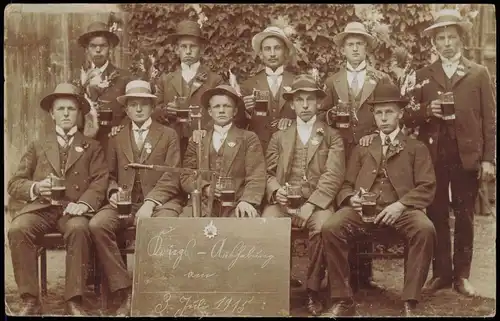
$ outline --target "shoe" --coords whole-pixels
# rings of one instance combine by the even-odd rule
[[[130,314],[131,309],[132,293],[131,288],[124,289],[125,292],[126,290],[125,298],[121,305],[120,306],[116,311],[116,316],[122,317],[129,316]]]
[[[66,303],[66,307],[65,311],[66,315],[77,316],[86,316],[87,314],[83,308],[81,303],[81,299],[76,299],[75,298],[68,300]]]
[[[320,299],[319,298],[319,294],[317,291],[309,290],[308,288],[307,295],[307,302],[306,306],[309,313],[314,316],[319,316],[323,309],[323,305]]]
[[[433,277],[425,284],[423,290],[422,288],[422,292],[428,294],[432,294],[438,291],[439,290],[447,288],[451,288],[452,282],[451,280],[445,279],[441,277]]]
[[[323,312],[322,316],[327,317],[348,317],[355,316],[356,312],[355,305],[353,301],[351,300],[341,300],[336,302],[335,302],[331,308],[324,313]]]
[[[459,293],[463,295],[471,297],[476,296],[477,296],[477,292],[468,280],[464,278],[460,278],[454,282],[454,290]]]
[[[290,278],[290,286],[295,288],[302,287],[303,283],[298,279],[292,276]]]
[[[363,289],[374,290],[384,291],[385,289],[385,287],[381,285],[376,282],[371,278],[369,278],[365,280],[360,280],[359,287],[359,289]]]
[[[42,311],[41,303],[39,299],[36,297],[30,295],[23,298],[22,306],[18,314],[18,315],[23,316],[27,316],[40,315]]]
[[[415,313],[417,302],[418,301],[413,300],[409,300],[404,302],[403,311],[403,316],[408,317],[412,317],[418,315]]]

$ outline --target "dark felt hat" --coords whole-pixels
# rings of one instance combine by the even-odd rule
[[[52,108],[52,104],[55,99],[61,97],[72,97],[76,99],[78,103],[80,109],[82,110],[83,114],[87,114],[90,110],[90,104],[81,93],[77,87],[72,84],[68,83],[62,83],[58,84],[53,92],[42,99],[40,103],[41,108],[48,111]]]
[[[319,99],[325,98],[326,94],[323,90],[319,88],[316,82],[312,76],[307,74],[302,74],[295,77],[293,81],[291,86],[291,90],[287,91],[283,93],[283,98],[286,100],[292,100],[294,92],[300,91],[315,92]]]
[[[396,85],[389,83],[379,83],[375,88],[373,94],[373,99],[366,102],[373,105],[384,103],[396,103],[400,108],[404,108],[408,103],[408,99],[402,97],[400,93],[400,89]]]
[[[209,101],[212,96],[217,95],[225,95],[231,97],[235,101],[237,109],[238,109],[238,113],[243,113],[245,110],[245,106],[242,98],[238,95],[236,91],[232,86],[228,85],[220,85],[208,90],[203,93],[201,97],[201,103],[202,107],[208,109],[209,105]]]
[[[111,46],[116,47],[119,43],[119,37],[114,33],[109,31],[107,24],[100,22],[93,22],[88,26],[87,31],[78,38],[78,43],[83,47],[87,47],[88,44],[91,38],[94,37],[101,36],[107,38]]]
[[[197,22],[189,20],[183,20],[177,25],[175,33],[171,34],[170,33],[167,37],[168,42],[173,43],[177,41],[179,37],[186,36],[190,36],[195,37],[199,39],[203,42],[207,42],[208,40],[204,37],[203,37],[201,29]]]

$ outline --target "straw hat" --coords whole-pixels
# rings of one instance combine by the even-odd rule
[[[80,108],[84,115],[88,113],[91,107],[89,103],[81,93],[77,87],[72,84],[68,83],[62,83],[57,85],[54,91],[50,94],[46,96],[41,100],[40,104],[41,108],[48,112],[52,107],[53,102],[56,98],[63,97],[72,97],[77,100],[79,108]]]
[[[282,40],[288,48],[290,57],[294,57],[296,55],[296,51],[294,46],[292,42],[290,41],[281,28],[274,26],[270,26],[263,31],[255,35],[252,39],[252,47],[255,53],[259,54],[261,50],[261,44],[263,40],[269,37],[276,37]]]
[[[318,88],[317,84],[313,77],[307,74],[302,74],[295,77],[293,81],[291,86],[291,90],[283,93],[283,98],[286,100],[290,100],[293,98],[293,94],[298,91],[315,92],[318,98],[321,99],[325,97],[326,93],[322,89]]]
[[[203,37],[201,29],[197,22],[189,20],[182,20],[176,27],[176,32],[167,36],[167,41],[171,43],[175,43],[179,37],[186,36],[196,37],[205,43],[209,40]]]
[[[365,37],[367,42],[369,46],[373,48],[375,43],[375,38],[367,32],[367,31],[365,27],[362,23],[358,22],[349,22],[344,29],[344,31],[338,34],[333,37],[333,40],[337,46],[342,46],[344,41],[345,37],[351,34],[352,35],[361,35]]]
[[[83,47],[87,47],[88,44],[91,38],[94,37],[101,36],[107,38],[111,46],[116,47],[120,41],[118,36],[112,32],[110,32],[106,24],[102,22],[93,22],[88,26],[87,31],[78,38],[78,43]]]
[[[373,95],[373,99],[366,102],[373,105],[384,103],[396,103],[400,108],[404,108],[408,103],[408,99],[402,97],[400,93],[400,89],[396,85],[389,83],[379,83],[374,90]],[[373,107],[372,110],[373,112]]]
[[[117,97],[117,101],[121,104],[126,106],[126,101],[128,97],[132,97],[151,98],[156,102],[157,96],[153,95],[152,92],[151,87],[149,82],[142,80],[133,80],[126,85],[125,94],[121,96]]]
[[[209,107],[209,100],[215,95],[223,95],[231,97],[235,101],[237,109],[238,109],[238,113],[246,111],[245,110],[244,102],[233,87],[228,85],[220,85],[208,90],[203,93],[201,97],[201,104],[203,108],[208,109]]]
[[[465,21],[458,11],[453,9],[444,9],[439,11],[436,15],[434,22],[431,26],[427,28],[423,31],[424,35],[432,36],[432,33],[438,28],[455,25],[462,29],[465,32],[469,32],[472,28],[472,23],[468,21]]]

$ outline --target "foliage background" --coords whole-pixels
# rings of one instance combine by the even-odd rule
[[[329,38],[342,31],[348,22],[361,20],[356,15],[354,5],[334,4],[280,4],[248,5],[200,4],[201,10],[206,17],[201,31],[210,39],[202,60],[213,70],[224,76],[230,68],[241,79],[245,79],[255,73],[260,67],[259,59],[255,58],[251,46],[251,40],[253,36],[271,24],[271,19],[287,20],[295,30],[292,40],[299,48],[300,55],[297,64],[288,67],[291,71],[306,72],[313,68],[319,69],[320,81],[324,81],[328,75],[337,71],[344,62],[340,51]],[[142,57],[148,71],[148,55],[154,54],[156,68],[160,71],[173,71],[179,63],[171,45],[166,42],[166,35],[174,32],[176,24],[184,19],[198,20],[198,14],[192,5],[178,4],[122,4],[122,9],[129,14],[130,19],[126,22],[129,33],[129,49],[132,53],[130,68],[132,72],[145,78],[149,77],[147,72],[141,72],[138,63]],[[382,15],[381,23],[389,24],[391,41],[398,46],[402,46],[413,55],[415,68],[419,68],[430,61],[431,53],[430,39],[421,36],[421,31],[428,26],[432,20],[431,8],[429,4],[377,4],[373,5]],[[380,41],[369,57],[372,65],[388,73],[391,62],[391,50],[385,42]]]

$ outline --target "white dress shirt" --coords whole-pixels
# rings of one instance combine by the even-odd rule
[[[460,62],[461,54],[459,51],[455,56],[449,59],[440,56],[442,64],[443,69],[448,78],[451,79],[452,77],[455,73],[457,69]]]
[[[102,66],[98,68],[100,70],[101,74],[105,71],[109,64],[109,60],[105,62],[106,63],[102,65]],[[92,61],[91,66],[91,68],[94,69],[97,67],[95,65]]]
[[[353,68],[349,62],[348,61],[346,65],[347,73],[347,80],[350,88],[352,87],[352,83],[356,75],[358,82],[358,90],[362,88],[364,84],[366,73],[366,61],[364,61],[359,64],[357,68]]]
[[[312,133],[313,126],[316,120],[316,115],[314,115],[309,121],[305,122],[297,116],[297,132],[303,144],[306,145],[309,140]]]
[[[232,123],[230,123],[225,126],[214,125],[214,129],[212,137],[212,142],[214,149],[218,152],[226,138],[229,130],[230,130]]]
[[[77,131],[77,126],[72,127],[67,133],[60,127],[56,125],[56,137],[58,142],[60,146],[64,148],[71,145],[74,139],[74,136]],[[70,139],[66,141],[63,137],[66,137]]]
[[[273,95],[275,95],[279,89],[281,85],[283,77],[284,68],[285,67],[281,66],[274,71],[268,67],[264,68],[267,76],[267,80],[269,87],[273,92]]]
[[[181,63],[181,71],[183,79],[188,83],[194,78],[197,73],[198,69],[200,65],[200,63],[199,61],[189,66],[185,63]]]
[[[149,128],[152,122],[151,118],[147,119],[140,128],[136,123],[132,122],[132,129],[134,134],[134,138],[137,146],[140,147],[144,142],[149,132]],[[140,135],[139,130],[143,130],[141,135]]]
[[[384,134],[381,130],[379,134],[382,140],[382,142],[383,154],[385,155],[387,151],[388,147],[385,143],[386,136],[389,136],[391,140],[391,144],[393,142],[400,131],[399,125],[393,132],[388,135]]]

